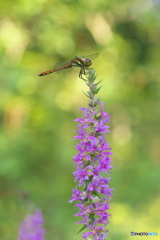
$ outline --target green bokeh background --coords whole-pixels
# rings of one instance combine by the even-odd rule
[[[130,231],[145,232],[160,232],[160,189],[159,185],[160,175],[160,94],[160,1],[146,0],[61,0],[6,0],[0,2],[0,124],[0,240],[17,240],[19,225],[33,204],[42,210],[45,222],[46,234],[46,240],[56,239],[77,240],[81,239],[81,235],[75,235],[80,227],[74,224],[81,219],[73,217],[76,212],[74,205],[67,202],[71,195],[71,190],[75,185],[72,175],[74,168],[72,159],[76,152],[74,146],[76,142],[72,141],[77,124],[72,120],[83,115],[78,108],[87,106],[87,99],[83,92],[87,89],[83,81],[78,78],[78,69],[72,69],[63,72],[59,75],[55,73],[44,77],[37,77],[39,73],[52,69],[56,63],[68,61],[76,55],[81,56],[99,52],[99,57],[93,61],[93,66],[97,73],[97,81],[103,79],[103,87],[98,95],[105,104],[106,111],[112,114],[110,125],[112,133],[107,135],[107,139],[112,145],[113,150],[112,163],[114,167],[111,175],[112,179],[110,183],[111,187],[115,188],[110,211],[111,215],[107,240],[129,240],[135,237],[130,236]],[[134,238],[143,240],[148,237]]]

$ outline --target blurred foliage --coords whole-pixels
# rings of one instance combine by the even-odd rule
[[[72,158],[76,152],[74,148],[75,142],[72,141],[77,124],[72,120],[82,115],[78,108],[87,106],[87,100],[82,91],[86,91],[86,86],[78,77],[78,68],[65,71],[59,75],[55,73],[44,77],[37,77],[39,73],[53,68],[54,64],[70,60],[76,55],[81,56],[99,52],[99,57],[93,61],[93,65],[98,75],[97,80],[103,79],[103,86],[99,95],[102,101],[106,102],[106,111],[112,113],[111,126],[112,133],[107,137],[113,148],[113,167],[111,186],[115,188],[110,211],[112,215],[108,228],[110,229],[107,239],[119,240],[123,239],[130,240],[130,231],[145,232],[160,232],[159,210],[160,206],[159,170],[160,160],[160,106],[160,87],[159,83],[160,69],[160,13],[160,0],[132,0],[126,1],[110,0],[64,0],[60,1],[56,0],[6,0],[0,2],[0,58],[1,62],[0,81],[0,204],[0,240],[12,240],[17,239],[19,225],[32,203],[41,208],[45,219],[45,227],[47,231],[46,239],[81,239],[81,235],[75,235],[79,228],[73,224],[79,220],[73,217],[75,210],[72,205],[67,202],[71,194],[71,190],[75,185],[72,176],[74,169]],[[141,236],[142,240],[147,238]]]

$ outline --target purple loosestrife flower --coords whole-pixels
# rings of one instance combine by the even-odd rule
[[[109,131],[109,126],[107,125],[110,120],[110,115],[104,111],[104,103],[94,96],[99,92],[100,88],[97,88],[98,84],[94,82],[96,78],[94,69],[90,69],[85,81],[89,88],[89,92],[85,95],[90,99],[88,104],[88,108],[80,108],[83,112],[83,118],[78,118],[73,121],[78,122],[78,130],[75,130],[77,135],[73,138],[78,140],[78,144],[75,146],[78,152],[76,156],[73,159],[76,166],[76,171],[73,173],[75,181],[79,182],[74,190],[73,188],[73,193],[69,202],[78,201],[78,203],[74,206],[78,209],[78,213],[73,216],[80,216],[84,219],[82,221],[77,223],[83,223],[84,225],[79,232],[80,232],[87,228],[90,230],[82,235],[84,239],[88,239],[89,234],[90,236],[91,234],[94,240],[104,240],[108,231],[105,225],[109,223],[109,218],[110,214],[108,212],[112,191],[113,189],[109,187],[109,183],[110,177],[105,177],[105,174],[109,174],[112,168],[110,164],[111,160],[110,158],[111,152],[110,144],[105,140],[106,135]]]
[[[21,224],[19,231],[19,235],[18,240],[44,240],[44,237],[45,231],[43,227],[43,218],[42,214],[40,210],[36,210],[34,214],[28,216]]]

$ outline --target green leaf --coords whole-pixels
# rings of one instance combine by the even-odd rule
[[[94,222],[95,218],[93,213],[92,213],[88,215],[90,216],[89,217],[91,221],[90,222],[91,226]]]
[[[90,100],[90,96],[87,94],[82,90],[82,91]]]
[[[90,163],[87,159],[88,162],[84,164],[84,168],[90,165]]]
[[[88,197],[87,197],[81,202],[84,203],[88,201]]]
[[[96,86],[100,83],[102,82],[102,80],[96,83],[95,84]]]
[[[92,95],[91,91],[88,91],[87,93],[91,98],[91,93]]]
[[[95,191],[93,191],[92,194],[93,194],[99,198],[101,199],[100,195]]]
[[[94,176],[89,176],[89,179],[85,181],[86,184],[90,183],[92,181],[93,177]]]
[[[81,226],[83,227],[76,233],[78,234],[84,230],[84,229],[88,227],[85,225]]]
[[[103,86],[98,87],[100,88],[94,90],[94,94],[97,94],[101,88]]]

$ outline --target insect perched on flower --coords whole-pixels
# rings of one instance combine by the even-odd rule
[[[79,76],[82,80],[83,79],[83,75],[87,75],[88,73],[88,66],[89,68],[92,64],[91,58],[92,59],[93,59],[97,57],[98,55],[98,53],[94,54],[93,54],[86,57],[78,57],[76,56],[68,62],[64,64],[63,62],[63,64],[59,63],[55,65],[54,69],[40,73],[38,76],[44,76],[54,72],[60,72],[62,70],[74,67],[79,67],[80,69]]]

